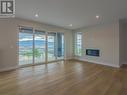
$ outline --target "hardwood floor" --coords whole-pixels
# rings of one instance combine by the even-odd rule
[[[115,68],[99,65],[87,63],[72,61],[67,61],[65,62],[58,62],[45,65],[41,65],[30,67],[23,68],[13,71],[0,73],[0,95],[127,95],[127,72],[126,68],[117,69]]]

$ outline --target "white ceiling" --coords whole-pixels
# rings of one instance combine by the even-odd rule
[[[70,29],[76,29],[82,27],[86,27],[91,26],[102,23],[106,23],[114,20],[115,19],[126,19],[127,17],[127,0],[16,0],[16,17],[42,22],[48,24],[54,25]],[[39,14],[39,17],[37,18],[34,17],[35,12]],[[96,20],[96,15],[100,15],[100,19]],[[73,24],[72,28],[71,26],[70,28],[69,24]]]

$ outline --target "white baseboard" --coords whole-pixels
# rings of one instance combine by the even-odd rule
[[[17,69],[18,67],[19,66],[15,66],[13,67],[9,67],[0,69],[0,72],[8,71]]]
[[[120,68],[120,65],[113,64],[105,63],[94,61],[89,60],[77,59],[76,57],[76,60],[87,62],[94,63],[94,64],[98,64],[108,66],[118,68]]]

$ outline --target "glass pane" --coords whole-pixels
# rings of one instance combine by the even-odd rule
[[[52,61],[56,60],[56,33],[48,33],[47,41],[48,47],[48,55],[47,53],[48,57],[48,61]]]
[[[45,47],[46,43],[46,39],[45,32],[40,32],[42,31],[38,32],[40,31],[35,31],[35,36],[34,40],[35,44],[34,54],[35,64],[40,63],[46,62],[45,61],[45,52],[46,48],[45,50],[46,46]]]
[[[80,56],[82,55],[82,33],[76,33],[76,37],[75,46],[75,55]]]
[[[29,33],[20,32],[19,35],[19,65],[32,64],[33,64],[33,34]]]
[[[57,33],[57,59],[64,59],[64,34],[62,33]]]

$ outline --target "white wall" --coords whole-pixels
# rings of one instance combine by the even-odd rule
[[[115,22],[113,23],[107,24],[95,26],[96,27],[85,28],[79,29],[74,32],[83,32],[83,55],[80,57],[75,57],[73,58],[79,59],[81,60],[90,62],[95,63],[106,65],[115,67],[119,67],[119,22]],[[86,56],[85,54],[85,50],[87,49],[100,49],[100,57]]]
[[[65,59],[73,58],[72,57],[72,32],[69,30],[62,28],[54,26],[44,24],[31,21],[20,19],[0,19],[0,71],[7,70],[5,69],[10,69],[14,68],[18,66],[18,56],[17,52],[18,50],[18,46],[16,44],[18,40],[18,31],[19,33],[18,26],[20,25],[24,26],[33,27],[34,29],[43,30],[51,32],[64,32],[65,36]]]
[[[124,61],[125,60],[124,64],[127,64],[127,24],[125,24],[124,30],[125,28],[124,33],[125,33],[124,38],[124,43],[125,41],[124,46],[124,53],[126,53],[124,59],[125,57]]]
[[[122,21],[121,20],[119,24],[120,38],[120,64],[122,65],[123,64],[127,64],[127,24]]]
[[[120,21],[118,21],[108,24],[100,25],[93,27],[84,28],[73,31],[73,32],[83,32],[83,55],[80,57],[74,57],[74,58],[90,62],[95,63],[112,66],[114,67],[118,67],[124,62],[125,64],[125,59],[127,59],[127,52],[123,54],[124,51],[121,51],[126,48],[126,52],[127,50],[127,44],[123,45],[126,47],[121,47],[121,45],[124,39],[121,39],[123,34],[120,31],[126,30],[127,31],[127,24],[123,28],[123,25],[118,22]],[[18,31],[19,33],[18,27],[19,25],[24,26],[33,27],[34,29],[43,30],[50,32],[64,32],[65,36],[65,59],[71,59],[73,54],[73,38],[72,31],[62,28],[54,26],[44,24],[26,20],[20,19],[0,19],[0,71],[6,70],[7,69],[11,69],[17,67],[18,63],[18,56],[17,54],[18,48],[16,44],[18,39]],[[85,49],[87,49],[90,48],[100,49],[101,53],[101,56],[99,57],[86,56],[85,53]],[[126,33],[126,42],[124,43],[127,43],[127,32]]]
[[[127,38],[125,29],[126,27],[125,26],[126,24],[121,21],[119,23],[119,42],[120,44],[119,45],[120,49],[119,47],[120,51],[119,49],[120,53],[120,54],[119,58],[120,56],[119,61],[120,65],[125,64],[126,64],[126,57],[127,59],[126,54],[126,44],[127,46],[126,41],[126,36]]]

